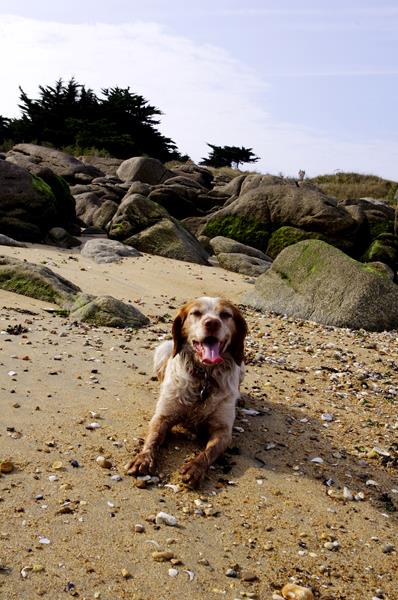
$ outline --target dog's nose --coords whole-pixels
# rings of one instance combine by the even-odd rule
[[[207,332],[211,334],[217,332],[221,326],[221,322],[217,319],[209,317],[205,319],[203,323],[205,328]]]

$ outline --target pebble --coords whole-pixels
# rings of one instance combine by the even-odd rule
[[[334,416],[332,414],[328,413],[324,413],[322,414],[321,415],[321,419],[326,422],[332,422],[334,420]]]
[[[49,539],[46,537],[40,536],[39,539],[39,543],[42,544],[47,545],[51,543]]]
[[[112,475],[110,479],[113,481],[117,481],[118,482],[123,480],[123,477],[117,474],[113,475]]]
[[[156,515],[155,520],[156,525],[165,524],[169,526],[176,526],[177,524],[177,520],[174,516],[162,511],[161,511]]]
[[[55,470],[59,470],[63,469],[63,465],[62,461],[55,461],[51,466],[51,468]]]
[[[173,558],[175,557],[174,553],[170,551],[155,551],[153,552],[152,553],[152,557],[155,561],[160,562],[165,562],[169,561]]]
[[[241,577],[240,577],[242,581],[251,582],[257,581],[258,580],[258,576],[254,573],[248,570],[243,570],[241,573]]]
[[[385,554],[390,554],[395,551],[395,546],[392,544],[385,544],[382,548],[382,552]]]
[[[339,549],[340,545],[338,541],[336,540],[332,541],[329,541],[324,543],[324,548],[329,550],[332,551],[336,551]]]
[[[177,576],[179,572],[178,569],[172,568],[171,567],[168,571],[168,575],[171,577],[175,577]]]
[[[121,570],[121,574],[123,578],[127,579],[131,578],[131,575],[129,571],[125,568],[124,568]]]
[[[230,568],[226,570],[225,575],[228,577],[232,578],[236,578],[238,575],[237,571],[235,569],[231,568]]]
[[[111,461],[110,461],[103,456],[98,456],[96,459],[97,464],[102,468],[106,469],[110,469],[112,468],[112,464]]]
[[[87,430],[95,430],[100,428],[102,426],[97,422],[94,422],[87,424],[86,427]]]
[[[145,531],[145,526],[141,524],[135,524],[134,529],[135,532],[138,533],[144,533]]]
[[[0,464],[0,473],[7,474],[11,473],[14,469],[14,464],[10,461],[1,461]]]
[[[308,588],[304,587],[294,584],[286,584],[282,589],[281,593],[284,598],[288,600],[315,600],[312,591]]]
[[[181,489],[179,485],[173,484],[165,484],[164,487],[167,488],[171,489],[174,493],[176,493]]]

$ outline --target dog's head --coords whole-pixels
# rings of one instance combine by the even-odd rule
[[[230,353],[237,364],[241,366],[244,356],[244,339],[247,333],[247,324],[239,309],[230,302],[221,298],[203,297],[186,304],[180,309],[173,323],[173,356],[179,353],[186,343],[192,348],[198,361],[206,365],[214,365],[222,362],[224,352]]]

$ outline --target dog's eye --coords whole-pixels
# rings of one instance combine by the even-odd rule
[[[232,316],[230,313],[229,313],[225,311],[224,311],[220,313],[220,318],[226,320],[233,317]]]
[[[197,309],[191,312],[191,315],[197,317],[201,317],[202,315],[201,311]]]

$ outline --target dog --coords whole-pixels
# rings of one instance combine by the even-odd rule
[[[244,341],[248,331],[246,321],[237,307],[227,300],[211,297],[201,297],[181,307],[172,325],[172,340],[165,341],[156,348],[154,358],[154,369],[161,383],[160,394],[142,451],[126,465],[126,473],[137,476],[155,473],[159,447],[164,443],[167,432],[178,423],[194,431],[204,426],[207,431],[208,439],[205,449],[182,466],[180,470],[182,481],[190,487],[197,487],[210,466],[221,455],[231,442],[236,404],[240,396],[239,387],[244,375]]]

